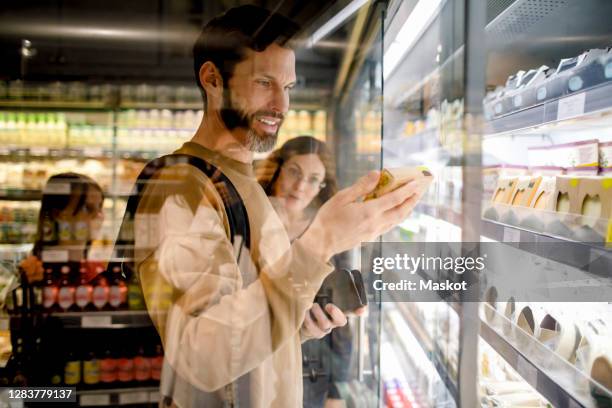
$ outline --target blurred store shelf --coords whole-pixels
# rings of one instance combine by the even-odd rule
[[[80,406],[113,406],[139,404],[157,404],[160,398],[159,391],[159,387],[150,386],[148,387],[118,388],[111,389],[89,390],[78,390],[77,394]]]

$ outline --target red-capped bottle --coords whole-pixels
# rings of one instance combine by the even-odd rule
[[[151,361],[151,378],[156,381],[160,381],[161,377],[164,356],[163,355],[163,350],[162,345],[158,344],[155,349],[155,354]]]
[[[124,349],[123,355],[118,359],[117,366],[117,373],[118,381],[124,385],[133,381],[134,379],[134,357],[130,350]]]
[[[112,268],[113,275],[112,278],[112,283],[110,287],[109,294],[109,303],[111,308],[115,310],[122,310],[127,308],[127,286],[123,279],[121,272],[121,268],[118,266]]]
[[[58,309],[58,293],[59,291],[57,283],[53,278],[53,270],[50,268],[46,268],[44,275],[44,285],[42,293],[43,299],[43,309],[48,312],[56,312]]]
[[[110,384],[116,382],[118,378],[117,377],[117,366],[118,360],[111,350],[107,349],[104,354],[103,358],[101,359],[99,364],[100,374],[100,383]]]
[[[93,290],[93,304],[96,310],[110,310],[109,299],[109,289],[108,284],[106,279],[103,275],[103,271],[101,267],[97,267],[96,272],[97,276],[95,280],[95,284]]]
[[[87,268],[81,266],[80,271],[80,283],[77,287],[75,293],[75,302],[80,311],[93,310],[93,287],[88,281],[88,273]]]
[[[149,356],[145,355],[144,347],[140,346],[137,354],[134,358],[134,377],[137,382],[145,382],[151,380],[151,360]]]
[[[58,295],[58,303],[61,311],[71,311],[75,310],[75,287],[70,280],[70,270],[69,266],[65,265],[61,267],[61,281],[59,290]]]

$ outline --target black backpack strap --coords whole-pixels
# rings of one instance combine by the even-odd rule
[[[230,230],[230,241],[233,245],[237,236],[241,237],[239,256],[243,246],[250,250],[250,231],[248,215],[243,202],[237,190],[227,176],[217,168],[201,158],[186,154],[169,154],[150,161],[139,174],[127,203],[126,209],[115,246],[116,257],[120,260],[122,268],[125,272],[126,266],[133,272],[134,250],[134,241],[121,238],[129,235],[133,238],[134,234],[125,234],[124,228],[134,228],[134,221],[140,200],[149,180],[161,169],[178,164],[188,164],[197,168],[208,177],[213,184],[222,199],[227,216]],[[108,270],[117,263],[110,262]]]

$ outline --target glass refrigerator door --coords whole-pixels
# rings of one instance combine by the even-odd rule
[[[475,91],[479,92],[472,66],[468,61],[478,49],[466,45],[481,24],[477,20],[482,8],[470,1],[436,0],[437,1],[399,2],[390,5],[385,22],[383,67],[384,87],[384,128],[382,144],[382,163],[385,168],[426,166],[433,175],[433,182],[409,218],[383,237],[383,242],[443,243],[469,241],[473,231],[468,222],[470,214],[478,212],[478,208],[465,200],[467,190],[473,188],[468,182],[479,165],[478,136],[472,129],[472,120],[478,113],[473,103]],[[411,295],[402,294],[382,303],[381,368],[383,404],[388,407],[435,407],[476,406],[475,380],[464,377],[474,376],[474,362],[476,327],[468,317],[474,306],[437,297],[428,302],[416,302]]]
[[[382,33],[384,4],[375,2],[352,1],[332,7],[331,14],[323,16],[321,25],[315,23],[307,41],[315,41],[313,45],[301,51],[306,56],[333,56],[337,71],[327,111],[328,127],[327,142],[331,149],[335,160],[338,189],[350,186],[369,171],[381,169],[382,89]],[[348,329],[335,330],[347,334],[343,342],[335,344],[335,364],[344,366],[345,375],[330,378],[347,407],[376,407],[381,405],[379,352],[380,344],[380,311],[372,299],[366,316],[349,318]],[[351,268],[359,269],[359,248],[342,255],[347,257]],[[305,396],[309,389],[317,386],[305,383]],[[339,25],[328,24],[335,21],[344,21]]]

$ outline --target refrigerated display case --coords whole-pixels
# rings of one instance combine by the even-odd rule
[[[427,165],[435,180],[411,216],[383,237],[381,242],[499,243],[516,252],[516,262],[541,263],[551,271],[581,276],[574,282],[578,291],[596,287],[605,295],[610,283],[610,190],[609,173],[612,137],[612,108],[609,49],[612,33],[606,19],[612,10],[607,1],[521,0],[494,1],[464,0],[401,0],[388,2],[342,2],[323,14],[303,36],[310,39],[345,6],[355,3],[350,16],[324,41],[298,50],[298,59],[332,77],[329,93],[314,91],[306,103],[291,104],[278,144],[297,134],[309,133],[330,143],[334,150],[339,186],[348,186],[368,170],[390,167]],[[480,297],[480,303],[459,299],[422,302],[371,297],[368,316],[351,320],[354,347],[350,362],[351,380],[336,384],[348,407],[447,407],[510,406],[600,407],[610,404],[611,311],[609,302],[565,302],[505,298],[492,287],[488,276],[470,286]],[[196,88],[172,85],[116,85],[69,83],[29,83],[0,81],[0,155],[1,255],[15,263],[30,251],[43,180],[64,168],[92,175],[105,189],[106,224],[100,239],[99,257],[108,259],[107,245],[115,237],[134,178],[148,159],[170,151],[192,135],[202,111]],[[144,354],[152,361],[161,357],[154,340],[129,345],[123,350],[109,339],[125,330],[137,332],[153,329],[147,314],[136,300],[128,309],[56,313],[62,327],[86,345],[78,349],[78,361],[65,344],[65,359],[50,363],[64,370],[89,361],[92,353],[108,363],[121,359],[128,365]],[[145,404],[159,399],[154,379],[116,381],[111,378],[104,388],[78,380],[80,405]],[[14,383],[39,355],[48,355],[48,350],[38,350],[39,332],[26,339],[19,336],[12,342],[19,368],[4,382]],[[25,303],[39,297],[39,288],[26,288],[11,298],[14,314],[10,325],[23,325],[26,334],[38,317]],[[325,376],[317,359],[306,361],[305,379],[315,381]],[[561,244],[570,251],[553,253],[547,246]],[[546,206],[535,202],[558,196]],[[358,251],[353,251],[353,265],[358,266]],[[7,329],[9,320],[1,320],[0,329]]]
[[[437,304],[389,302],[383,305],[383,339],[387,339],[381,353],[382,378],[392,376],[412,386],[412,393],[421,396],[420,406],[509,406],[602,407],[611,404],[609,345],[612,340],[610,298],[610,202],[607,152],[612,130],[609,115],[612,110],[609,69],[612,32],[605,18],[612,10],[606,1],[573,2],[529,0],[498,2],[447,1],[435,2],[398,2],[395,13],[391,2],[385,28],[385,61],[392,64],[386,67],[382,166],[428,165],[436,180],[409,220],[384,237],[383,241],[484,243],[497,245],[516,259],[514,265],[497,265],[477,282],[480,303],[468,301],[452,303],[441,300]],[[552,289],[545,297],[513,299],[499,293],[491,282],[498,273],[513,274],[525,262],[532,264],[546,286],[548,273],[573,277],[574,301],[562,301]],[[422,349],[429,362],[420,367],[434,367],[434,382],[445,388],[450,397],[434,392],[429,384],[410,383],[413,366],[403,371],[391,362],[403,354],[414,360],[422,357]],[[427,16],[425,28],[415,33],[402,26],[412,15]],[[431,324],[441,329],[432,336],[425,336]]]

